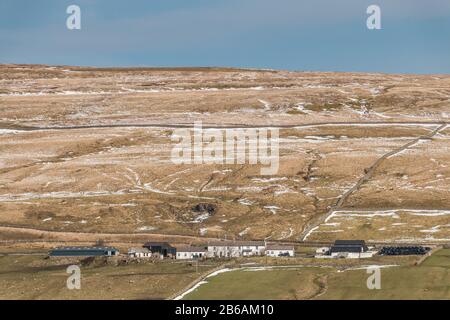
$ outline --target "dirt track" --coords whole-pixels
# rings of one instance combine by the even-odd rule
[[[328,216],[334,211],[342,208],[346,201],[355,191],[359,190],[364,183],[369,180],[375,171],[380,165],[384,160],[406,149],[415,144],[419,141],[423,139],[431,139],[438,133],[446,128],[448,124],[443,122],[441,125],[427,135],[421,136],[407,143],[400,147],[385,154],[374,162],[365,172],[363,176],[359,179],[353,187],[348,190],[340,197],[335,205],[330,208],[326,214],[315,217],[313,223],[309,223],[303,232],[302,231],[301,239],[304,240],[308,237],[311,231],[325,221]]]
[[[203,124],[201,128],[208,129],[228,129],[251,128],[277,128],[282,129],[308,127],[314,126],[341,125],[343,126],[348,125],[423,125],[437,125],[442,124],[442,121],[394,121],[390,122],[384,121],[350,121],[346,122],[333,121],[329,122],[319,122],[290,124],[273,124],[261,125],[227,124],[222,126]],[[187,124],[180,123],[176,124],[152,123],[145,124],[141,123],[134,124],[130,123],[121,123],[119,124],[106,124],[90,125],[68,126],[2,126],[0,124],[0,129],[17,129],[27,131],[56,130],[66,130],[89,129],[116,128],[178,128],[192,128],[194,123],[185,123]]]
[[[0,233],[20,235],[24,238],[16,239],[0,240],[0,244],[13,245],[25,243],[42,243],[46,244],[57,243],[93,243],[99,240],[103,240],[110,243],[137,244],[149,241],[160,241],[183,244],[206,244],[210,241],[224,240],[218,238],[189,236],[168,234],[144,233],[127,234],[115,233],[98,233],[76,232],[63,232],[43,230],[34,228],[28,228],[4,226],[0,226]],[[267,242],[285,245],[291,245],[303,247],[317,247],[330,246],[333,242],[329,241],[279,240],[271,240]],[[375,246],[395,246],[399,243],[391,242],[367,241],[367,244]],[[408,243],[402,242],[401,246],[410,246],[423,245],[423,243],[412,242]],[[428,241],[427,245],[437,246],[441,247],[444,243]],[[265,239],[253,239],[262,241]]]
[[[43,230],[31,228],[27,228],[4,226],[0,226],[0,233],[7,234],[21,235],[22,239],[0,240],[0,242],[7,243],[34,242],[94,242],[100,239],[107,241],[122,242],[163,241],[189,243],[197,242],[200,240],[204,242],[218,240],[215,238],[201,238],[192,236],[174,235],[136,233],[132,234],[110,233],[98,233],[76,232],[63,232]]]

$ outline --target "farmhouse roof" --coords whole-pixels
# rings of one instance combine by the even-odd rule
[[[366,245],[364,240],[335,240],[334,246],[364,246]]]
[[[157,247],[174,248],[167,242],[146,242],[144,245],[144,247]]]
[[[193,246],[185,246],[187,247],[183,247],[177,248],[177,252],[207,252],[207,249],[205,247]]]
[[[85,250],[92,251],[117,251],[119,250],[113,247],[96,247],[76,246],[68,246],[66,247],[57,247],[52,250],[57,251],[87,251]]]
[[[265,246],[265,242],[263,241],[213,241],[208,244],[210,246],[216,246],[218,247],[223,246],[227,246],[231,247],[236,246]]]
[[[271,244],[269,245],[267,245],[266,250],[294,250],[294,246],[287,245]]]
[[[150,253],[150,250],[147,248],[131,248],[127,251],[130,253]]]

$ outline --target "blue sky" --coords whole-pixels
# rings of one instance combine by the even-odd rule
[[[34,63],[101,66],[226,66],[321,71],[353,71],[399,73],[450,73],[450,0],[309,0],[133,0],[129,1],[99,0],[0,0],[0,63]],[[66,29],[66,8],[72,4],[80,5],[82,13],[82,30],[71,30]],[[366,25],[366,9],[371,3],[381,6],[382,30],[367,30]]]

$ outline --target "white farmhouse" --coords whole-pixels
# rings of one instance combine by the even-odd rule
[[[271,244],[273,245],[267,245],[265,252],[266,255],[272,257],[292,257],[295,255],[295,251],[293,246],[283,245]]]
[[[152,252],[149,249],[145,248],[130,248],[128,251],[128,256],[136,258],[148,258],[152,256]]]
[[[206,258],[208,251],[205,247],[200,247],[191,246],[187,247],[177,248],[176,253],[176,259],[189,260]]]
[[[228,258],[244,256],[256,256],[263,255],[265,250],[265,241],[216,241],[208,244],[208,256],[221,258],[224,257]]]

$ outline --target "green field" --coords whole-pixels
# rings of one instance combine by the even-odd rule
[[[124,265],[106,264],[102,260],[86,265],[81,265],[81,290],[68,290],[65,282],[69,276],[66,272],[67,266],[75,263],[60,259],[45,259],[45,256],[27,255],[20,256],[0,256],[0,299],[165,299],[183,289],[199,277],[204,272],[211,269],[216,265],[212,264],[206,266],[202,265],[198,266],[199,273],[196,272],[196,267],[190,264],[170,261],[146,262],[137,264],[133,263]]]
[[[368,276],[364,271],[352,271],[346,272],[345,278],[338,274],[334,274],[330,275],[328,284],[330,289],[320,298],[325,299],[450,299],[450,281],[449,264],[445,266],[406,266],[382,269],[381,276],[381,290],[368,290],[364,285]]]
[[[326,268],[301,268],[299,269],[281,269],[257,271],[244,270],[240,270],[223,273],[207,279],[208,283],[203,285],[198,289],[186,296],[186,299],[291,299],[302,299],[312,297],[317,294],[320,286],[317,282],[322,275],[326,274]]]
[[[381,269],[381,290],[369,290],[366,285],[369,275],[365,269],[359,270],[348,270],[339,272],[334,268],[318,268],[278,269],[257,271],[239,270],[223,273],[207,279],[207,283],[203,285],[185,297],[185,299],[450,299],[450,249],[444,249],[435,253],[424,261],[420,266],[406,265]]]

